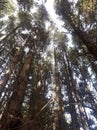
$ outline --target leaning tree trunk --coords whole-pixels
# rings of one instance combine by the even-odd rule
[[[0,43],[1,43],[6,39],[14,33],[15,33],[15,31],[21,26],[18,26],[16,27],[9,33],[1,39],[0,38]],[[1,44],[1,45],[2,45],[3,44]],[[0,45],[0,47],[1,47],[1,46]]]
[[[0,96],[1,96],[5,86],[7,83],[9,79],[11,74],[15,68],[19,60],[20,61],[22,58],[22,56],[21,56],[23,52],[25,46],[27,42],[29,37],[27,37],[24,42],[22,47],[20,49],[18,53],[18,54],[15,55],[14,58],[13,62],[9,65],[4,75],[0,80]]]
[[[26,87],[28,77],[29,71],[30,66],[32,58],[32,54],[30,53],[29,53],[26,59],[22,69],[19,76],[18,81],[18,86],[15,86],[15,90],[12,95],[7,104],[6,109],[6,110],[3,114],[2,119],[1,130],[7,130],[7,125],[9,124],[5,123],[7,121],[8,123],[7,118],[10,114],[11,115],[14,117],[18,117],[21,112],[21,107],[24,99]]]
[[[71,79],[72,91],[74,92],[76,100],[77,100],[79,110],[80,114],[81,122],[84,129],[84,130],[88,130],[88,126],[85,116],[82,106],[82,104],[81,99],[77,90],[76,91],[76,86],[77,86],[76,82],[73,78],[72,65],[70,65],[68,57],[68,54],[66,54],[68,65],[69,74]]]
[[[71,10],[70,5],[68,1],[69,0],[62,0],[58,3],[60,10],[60,12],[63,18],[63,19],[67,19],[69,23],[74,30],[75,34],[80,38],[78,39],[81,39],[84,44],[85,44],[89,51],[95,58],[96,60],[97,58],[97,47],[96,43],[92,40],[92,38],[88,36],[88,34],[80,29],[76,22],[76,19],[73,18],[74,15]]]
[[[82,126],[84,129],[84,130],[88,130],[88,123],[87,123],[85,115],[82,104],[83,103],[78,91],[76,88],[76,85],[74,80],[73,79],[72,75],[71,74],[72,79],[72,83],[73,89],[77,102],[80,115],[81,122]],[[71,73],[72,73],[72,72],[71,71]]]
[[[90,100],[89,100],[93,110],[94,110],[95,116],[97,119],[97,104],[94,97],[91,92],[88,88],[89,87],[85,86],[87,89],[87,93],[89,96]],[[84,73],[80,67],[78,67],[79,70],[81,75],[83,78],[84,83],[87,85],[87,83],[85,79]],[[96,90],[96,87],[93,88]]]

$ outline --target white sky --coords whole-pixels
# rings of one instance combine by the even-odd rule
[[[63,32],[63,31],[67,32],[67,30],[61,27],[65,24],[59,19],[59,18],[56,14],[53,6],[54,0],[47,0],[47,3],[46,1],[45,6],[52,20],[58,28],[60,30]],[[69,43],[70,46],[72,46],[71,39],[71,35],[69,34],[67,34],[70,40]],[[87,109],[86,110],[90,117],[90,109],[85,108]],[[38,1],[40,0],[35,0],[37,1],[41,2],[40,3],[44,1],[42,0]],[[18,8],[16,5],[17,9],[16,7],[16,12],[14,13],[17,13]],[[16,0],[13,0],[14,3],[17,4]],[[7,16],[5,17],[3,18],[6,19],[9,17]],[[73,0],[73,2],[76,2],[78,0]],[[95,119],[96,124],[97,122],[97,120]]]
[[[52,19],[52,20],[56,25],[60,30],[61,28],[61,31],[63,31],[65,30],[61,27],[64,23],[59,19],[58,20],[58,15],[56,15],[56,12],[55,12],[53,4],[54,4],[54,0],[47,0],[47,3],[46,1],[45,6],[49,14]]]

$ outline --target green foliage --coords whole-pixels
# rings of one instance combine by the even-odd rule
[[[32,17],[31,16],[28,12],[22,11],[18,13],[18,17],[20,22],[21,27],[24,29],[29,29],[27,30],[31,29],[31,25]]]
[[[25,11],[30,11],[30,10],[33,5],[33,0],[17,0],[19,5],[20,10]]]
[[[14,13],[16,7],[13,1],[14,0],[6,0],[8,1],[1,2],[0,5],[1,9],[0,7],[0,17],[3,17],[6,13],[7,15],[10,14]]]
[[[71,61],[73,65],[78,65],[79,54],[77,49],[73,48],[70,48],[69,51],[69,55],[70,61]]]
[[[77,36],[71,27],[75,26],[75,29],[85,32],[90,35],[95,43],[96,39],[97,29],[95,21],[95,11],[93,12],[95,4],[92,8],[92,1],[88,2],[84,0],[77,1],[77,3],[69,2],[69,4],[67,0],[56,1],[57,7],[57,12],[62,15],[66,14],[68,15],[64,16],[66,31],[72,31],[70,41],[67,33],[62,33],[61,27],[59,30],[56,23],[51,20],[46,9],[43,5],[34,5],[37,11],[34,13],[29,11],[32,9],[33,1],[31,0],[17,0],[18,4],[18,8],[17,13],[19,15],[14,15],[14,10],[15,4],[12,5],[12,1],[8,0],[8,2],[4,3],[4,8],[2,9],[3,15],[8,14],[8,19],[3,21],[2,18],[0,26],[3,28],[6,24],[7,26],[4,30],[7,37],[0,42],[0,75],[1,73],[0,82],[0,86],[4,80],[8,79],[1,93],[1,97],[0,101],[1,111],[6,115],[11,113],[6,113],[6,104],[9,103],[7,99],[15,100],[9,97],[16,93],[16,89],[18,93],[16,103],[21,106],[20,111],[23,115],[24,120],[26,118],[28,122],[32,121],[38,128],[36,129],[41,130],[45,129],[48,130],[53,130],[53,127],[59,126],[58,130],[64,129],[69,130],[76,130],[76,125],[79,130],[82,126],[84,130],[83,122],[89,125],[87,115],[89,115],[85,108],[91,107],[91,109],[97,117],[96,108],[96,104],[95,99],[96,95],[95,93],[97,92],[93,83],[97,84],[97,82],[95,74],[97,74],[97,71],[94,71],[94,75],[92,71],[94,60],[90,57],[88,57],[89,53],[86,47],[82,42]],[[31,65],[25,65],[29,68],[29,72],[28,77],[25,71],[23,72],[27,80],[27,83],[21,76],[21,71],[25,62],[28,53],[32,54],[31,61]],[[17,88],[19,83],[22,87],[23,91],[19,92]],[[43,110],[42,108],[48,103],[49,97],[53,99]],[[20,28],[14,29],[18,21]],[[69,13],[70,25],[66,20]],[[66,112],[67,116],[67,122],[63,119]],[[92,84],[92,89],[87,87],[88,84]],[[71,42],[73,43],[73,47],[67,46]],[[50,23],[49,27],[45,28],[46,23]],[[23,88],[23,85],[21,85],[26,83],[25,91]],[[20,103],[20,98],[24,96],[24,98]],[[15,66],[11,73],[9,73],[14,65]],[[15,108],[13,103],[13,112]],[[11,5],[6,6],[9,2]],[[63,8],[66,8],[64,12]],[[94,68],[96,69],[96,63]],[[8,11],[6,14],[6,9]],[[24,45],[25,41],[27,43]],[[18,94],[20,94],[19,99]],[[18,116],[14,118],[19,118]],[[88,96],[88,100],[86,100]]]

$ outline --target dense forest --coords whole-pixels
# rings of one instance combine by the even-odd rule
[[[97,63],[97,0],[0,0],[0,130],[97,130]],[[53,3],[53,8],[58,21],[57,24],[50,14],[49,11],[46,6],[48,2]],[[62,24],[59,28],[58,24],[61,22]]]

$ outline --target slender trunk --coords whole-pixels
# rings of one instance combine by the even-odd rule
[[[58,71],[58,66],[57,57],[55,49],[54,49],[55,63],[55,73],[54,77],[55,83],[55,95],[56,93],[55,100],[55,107],[57,107],[57,111],[55,112],[55,116],[54,123],[55,127],[54,130],[68,130],[65,120],[63,114],[64,116],[64,110],[65,112],[64,108],[62,95],[61,88],[62,90],[61,78],[60,73]]]
[[[88,130],[88,126],[85,115],[82,105],[82,99],[80,97],[78,92],[75,87],[74,88],[74,92],[76,97],[79,110],[80,114],[81,122],[84,129],[84,130]],[[76,83],[75,85],[73,80],[73,86],[77,86],[76,85]]]
[[[65,75],[67,87],[67,91],[68,95],[70,108],[70,112],[72,120],[72,129],[77,130],[79,130],[79,124],[76,114],[77,116],[75,105],[74,106],[75,100],[73,96],[73,92],[74,94],[73,90],[72,79],[71,81],[72,74],[70,70],[71,70],[70,67],[70,65],[67,54],[65,52],[66,60],[68,60],[64,62],[65,68]],[[66,64],[67,62],[67,66]]]
[[[56,89],[55,87],[56,91],[55,89],[56,95],[57,106],[58,104],[57,108],[58,106],[57,110],[58,109],[57,115],[56,126],[56,130],[66,130],[64,129],[68,130],[67,129],[65,125],[65,121],[63,117],[64,111],[64,106],[62,100],[61,86],[60,79],[60,75],[61,74],[57,73],[55,75]]]
[[[91,100],[89,100],[93,109],[95,113],[95,117],[97,118],[97,103],[96,103],[92,94],[88,88],[89,87],[85,86],[87,89],[86,93],[87,93],[90,99]],[[84,74],[79,66],[78,68],[83,78],[84,83],[87,85],[87,83],[85,79]],[[95,86],[94,88],[96,89]]]
[[[69,65],[69,60],[67,56],[67,53],[66,55],[68,64],[70,76],[71,76],[72,92],[73,91],[77,100],[77,102],[80,102],[81,100],[79,95],[78,94],[77,89],[76,91],[76,86],[75,82],[73,78],[72,68],[70,64]],[[84,130],[88,130],[88,125],[86,121],[82,107],[81,103],[78,104],[78,105],[81,117],[81,119]]]

